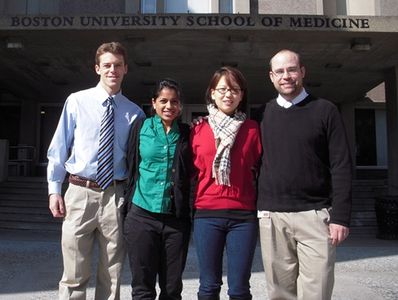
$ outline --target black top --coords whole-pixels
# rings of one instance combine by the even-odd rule
[[[190,135],[190,127],[186,124],[178,123],[180,136],[177,142],[172,168],[176,171],[172,173],[171,177],[172,187],[170,190],[172,203],[172,211],[177,218],[190,218],[191,214],[192,204],[190,200],[190,191],[191,175],[193,171],[192,152],[189,139]],[[135,188],[135,184],[139,174],[138,169],[140,159],[139,148],[139,133],[144,120],[137,120],[131,129],[128,144],[127,161],[127,165],[129,173],[128,181],[128,185],[125,192],[125,200],[126,205],[124,213],[126,214],[131,205],[131,201]]]
[[[258,209],[279,212],[295,212],[332,207],[330,222],[346,226],[349,226],[351,210],[351,192],[352,164],[344,126],[339,112],[336,106],[327,100],[316,98],[310,95],[301,102],[287,109],[278,105],[275,99],[266,104],[262,114],[261,131],[263,154],[258,186]]]

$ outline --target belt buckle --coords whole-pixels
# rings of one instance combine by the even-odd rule
[[[90,188],[90,181],[88,180],[86,180],[86,185],[85,183],[86,188]]]

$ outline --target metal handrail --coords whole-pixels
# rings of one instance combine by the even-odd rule
[[[15,146],[9,146],[9,161],[12,162],[30,162],[35,160],[36,156],[36,149],[34,146],[24,145],[19,145]],[[11,155],[14,154],[16,155]]]

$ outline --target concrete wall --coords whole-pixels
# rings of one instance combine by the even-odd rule
[[[59,14],[59,6],[60,0],[3,0],[0,4],[0,12],[4,14]]]
[[[5,1],[0,1],[0,13],[4,14],[5,10]]]
[[[323,14],[323,0],[282,0],[278,1],[272,0],[259,0],[259,13],[262,14],[308,14],[315,15],[319,14],[319,15]]]
[[[347,15],[360,15],[381,16],[398,16],[398,0],[341,0],[346,1],[347,5]]]
[[[381,17],[382,16],[398,16],[398,4],[397,0],[379,0],[380,1],[379,8]]]
[[[3,5],[2,3],[3,9],[2,13],[5,14],[26,14],[27,12],[27,0],[4,0]]]
[[[140,10],[140,0],[126,0],[125,3],[125,12],[129,14],[134,14],[139,12]]]
[[[372,16],[376,15],[376,1],[379,1],[377,0],[347,0],[347,15],[365,15]]]
[[[59,6],[60,0],[28,0],[27,3],[27,10],[29,14],[58,14],[59,12]]]
[[[250,13],[250,1],[246,0],[248,1],[237,0],[233,0],[233,13],[247,14]]]

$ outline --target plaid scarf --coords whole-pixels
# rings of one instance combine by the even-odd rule
[[[208,120],[211,128],[215,137],[216,153],[213,161],[212,170],[212,175],[217,185],[225,185],[230,186],[230,178],[229,178],[231,167],[230,152],[235,140],[237,134],[240,127],[246,119],[245,113],[239,112],[236,113],[232,116],[228,116],[216,108],[213,104],[209,104],[207,107],[209,113]]]

